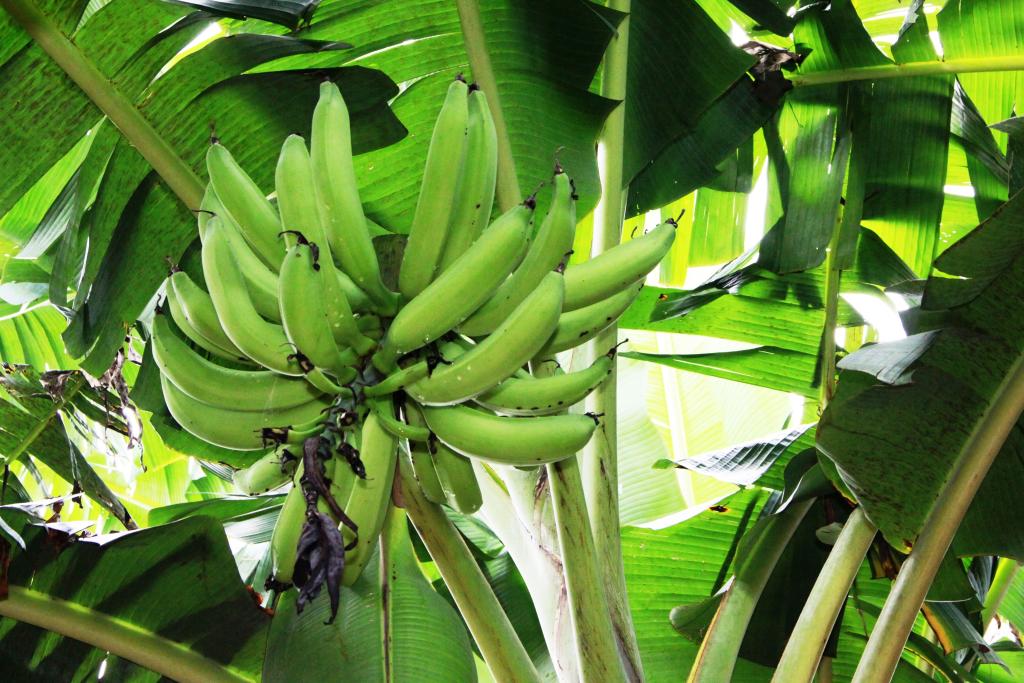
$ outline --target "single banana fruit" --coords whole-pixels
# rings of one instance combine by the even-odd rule
[[[319,397],[321,393],[304,380],[285,376],[266,370],[243,370],[224,367],[202,357],[176,336],[166,315],[155,315],[151,340],[155,360],[162,374],[184,393],[201,402],[228,407],[241,411],[281,410],[305,404]]]
[[[410,441],[425,442],[430,439],[430,432],[425,427],[413,425],[402,421],[394,416],[390,398],[381,398],[368,400],[371,410],[376,416],[384,429],[397,438]]]
[[[161,384],[166,405],[172,416],[186,431],[203,440],[230,450],[261,450],[265,447],[262,430],[273,428],[285,428],[293,424],[309,422],[317,417],[332,404],[328,401],[317,399],[301,405],[281,410],[241,411],[223,406],[215,406],[195,400],[177,387],[167,377],[161,376]]]
[[[642,280],[632,284],[613,296],[586,307],[563,313],[560,317],[556,331],[536,356],[546,357],[578,346],[592,339],[616,321],[634,300],[643,286]]]
[[[264,193],[238,164],[228,150],[218,142],[213,143],[207,153],[207,167],[213,188],[223,207],[239,227],[246,240],[267,266],[277,270],[284,252],[279,236],[281,228],[277,212]]]
[[[446,494],[440,483],[434,462],[431,445],[427,442],[420,442],[408,441],[409,458],[414,476],[418,483],[425,497],[433,503],[441,504],[447,502]],[[404,407],[406,422],[411,425],[425,429],[425,423],[418,407],[411,403],[407,403]]]
[[[306,503],[302,489],[298,483],[289,490],[272,533],[270,548],[271,565],[273,577],[278,581],[285,584],[291,583],[297,558],[298,544],[306,517]]]
[[[613,367],[614,349],[584,370],[540,378],[509,378],[493,389],[476,397],[475,401],[489,410],[503,415],[522,416],[553,414],[565,410],[581,401],[603,382]]]
[[[589,441],[596,427],[595,420],[587,415],[558,415],[539,417],[503,417],[461,405],[444,407],[424,407],[423,411],[428,427],[450,448],[465,455],[496,463],[518,466],[538,465],[558,461],[573,455]]]
[[[383,428],[375,414],[371,413],[363,423],[359,453],[366,470],[366,478],[356,480],[347,503],[342,507],[358,526],[358,537],[355,547],[348,551],[342,581],[343,585],[350,586],[358,578],[376,545],[391,499],[391,490],[397,462],[397,439]],[[341,529],[347,545],[352,539],[352,530],[345,526]]]
[[[439,272],[447,269],[478,237],[489,222],[493,206],[496,186],[497,158],[497,138],[492,117],[484,93],[474,84],[469,87],[466,151],[457,186],[450,224],[439,264]]]
[[[265,455],[248,467],[237,470],[233,473],[232,481],[237,489],[244,494],[250,496],[262,494],[285,484],[291,479],[297,460],[286,461],[284,457],[284,449],[280,448]]]
[[[280,304],[283,324],[286,335],[300,353],[307,357],[314,367],[344,376],[358,360],[358,355],[351,349],[340,350],[335,342],[327,316],[323,283],[319,270],[321,266],[315,261],[314,250],[315,246],[302,240],[289,249],[281,266],[280,283]]]
[[[646,234],[616,246],[581,264],[569,266],[565,273],[566,293],[564,307],[566,311],[572,311],[598,302],[628,287],[633,283],[644,278],[662,259],[670,248],[675,237],[676,225],[674,220],[670,219]]]
[[[428,376],[429,366],[426,360],[422,360],[395,371],[376,384],[364,388],[365,397],[373,398],[387,395],[403,389]]]
[[[189,317],[175,289],[172,276],[166,284],[166,304],[172,318],[179,329],[184,333],[187,338],[205,351],[214,356],[235,361],[244,360],[244,354],[233,345],[225,334],[223,337],[231,348],[224,347],[200,332]],[[202,294],[207,300],[212,310],[212,302],[209,302],[207,293],[203,290]],[[216,322],[216,315],[215,311],[211,314],[214,322]],[[217,328],[222,336],[224,334],[217,322]]]
[[[449,365],[437,368],[430,376],[408,387],[407,392],[419,403],[425,405],[449,405],[467,400],[494,387],[511,376],[538,352],[555,330],[561,313],[564,288],[562,273],[553,271],[546,276],[532,293],[527,296],[495,331],[476,346],[456,359]]]
[[[368,356],[376,347],[376,342],[362,332],[339,278],[341,271],[337,269],[328,251],[326,257],[322,250],[319,262],[319,272],[322,283],[325,308],[332,335],[338,345],[351,347],[359,357]],[[329,245],[323,245],[321,249],[325,248],[329,249]]]
[[[210,291],[210,296],[220,322],[229,339],[248,357],[267,368],[281,374],[298,376],[305,374],[293,354],[292,346],[281,326],[264,320],[256,310],[249,296],[244,279],[233,256],[230,242],[218,218],[212,217],[207,225],[207,238],[202,247],[202,261]]]
[[[432,453],[436,474],[446,498],[446,502],[454,509],[465,514],[476,512],[482,506],[482,494],[474,472],[472,462],[466,457],[452,451],[443,443],[434,440],[430,445],[433,449]]]
[[[459,332],[468,336],[479,336],[490,333],[500,325],[529,293],[539,284],[544,277],[563,261],[572,247],[576,227],[575,200],[572,182],[560,167],[556,167],[554,179],[554,195],[549,209],[521,264],[501,285],[491,298],[457,328]]]
[[[384,372],[392,372],[398,357],[415,350],[439,338],[464,320],[494,293],[500,284],[522,259],[526,246],[526,232],[534,204],[532,198],[499,217],[463,255],[401,310],[392,322],[374,359],[374,364]]]
[[[397,295],[386,288],[381,280],[378,260],[369,234],[358,194],[358,188],[352,160],[349,114],[340,92],[334,83],[326,82],[321,84],[319,101],[314,111],[312,126],[311,149],[315,192],[321,208],[324,230],[332,251],[339,259],[343,269],[369,297],[380,314],[393,315],[397,305]]]
[[[285,248],[291,248],[297,241],[294,232],[301,233],[308,240],[320,245],[327,245],[326,236],[323,228],[319,205],[314,188],[314,179],[311,159],[304,140],[300,135],[291,134],[283,143],[275,173],[275,186]]]
[[[168,303],[175,321],[183,331],[194,329],[199,339],[208,340],[210,345],[224,352],[224,357],[233,360],[246,360],[245,354],[232,342],[223,329],[209,293],[197,285],[185,271],[176,271],[170,276],[168,286]],[[189,335],[196,343],[210,351],[203,343]],[[181,319],[174,313],[176,308],[181,312]],[[188,324],[183,326],[182,319]]]
[[[399,289],[405,300],[411,300],[427,287],[433,279],[443,250],[456,198],[456,186],[459,180],[466,147],[468,112],[467,85],[463,80],[459,79],[452,82],[434,127],[427,155],[419,196],[399,273]]]

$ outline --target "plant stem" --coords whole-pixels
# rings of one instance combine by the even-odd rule
[[[168,143],[152,126],[130,100],[114,87],[112,83],[39,9],[31,0],[0,0],[0,4],[14,19],[117,127],[134,148],[141,154],[188,208],[198,209],[205,188],[190,166],[183,161]]]
[[[502,109],[496,80],[489,54],[486,48],[486,41],[477,0],[456,0],[462,31],[464,43],[473,77],[485,94],[494,122],[498,145],[498,162],[496,195],[499,209],[503,212],[511,209],[523,200],[518,182],[508,129]]]
[[[626,680],[609,611],[605,588],[598,566],[594,540],[591,530],[584,495],[578,456],[574,456],[547,466],[547,470],[560,546],[570,609],[575,633],[581,683],[612,683]]]
[[[608,377],[586,400],[586,410],[604,416],[598,430],[582,453],[582,478],[593,532],[597,558],[618,645],[628,680],[643,681],[642,665],[629,605],[622,558],[619,524],[616,411],[617,393],[617,376],[614,368]],[[623,102],[612,111],[606,120],[598,144],[598,164],[601,174],[601,198],[594,212],[592,255],[597,255],[619,244],[621,240],[625,197],[623,163],[625,142],[624,129],[627,74],[630,0],[609,0],[608,7],[627,14],[605,52],[601,90],[602,96]],[[590,349],[593,358],[603,354],[617,344],[618,327],[614,324],[591,341]]]
[[[778,665],[772,680],[779,683],[796,683],[812,681],[830,635],[859,569],[877,531],[865,515],[862,508],[858,507],[851,514],[824,564],[803,608]]]
[[[408,515],[436,564],[493,676],[497,681],[540,682],[540,677],[500,604],[462,537],[439,505],[425,500],[414,479],[408,462],[403,457],[400,462],[400,493]]]
[[[938,61],[913,62],[902,64],[891,64],[854,68],[822,71],[803,74],[798,73],[788,78],[794,87],[799,87],[865,80],[949,74],[1024,70],[1024,55],[1010,55],[1012,56],[963,58]]]
[[[853,683],[870,683],[888,680],[893,675],[916,617],[939,567],[968,508],[992,464],[1024,409],[1024,354],[1013,364],[961,452],[954,470],[937,498],[913,549],[901,568],[867,644],[853,679]]]
[[[166,677],[184,683],[240,683],[251,679],[198,653],[185,645],[171,641],[153,632],[78,604],[55,598],[27,588],[11,585],[7,599],[0,600],[0,615],[42,628],[55,633],[78,640],[134,662]]]
[[[982,624],[982,634],[986,630],[991,622],[995,617],[1001,604],[1019,571],[1021,566],[1016,560],[1004,557],[999,559],[997,567],[987,594],[981,616]]]
[[[734,579],[723,598],[701,645],[688,679],[688,683],[720,683],[731,680],[742,642],[758,600],[788,542],[815,501],[813,498],[790,505],[786,510],[771,517],[765,526],[746,550],[745,555],[739,562]]]
[[[504,466],[491,467],[475,461],[474,468],[484,501],[478,515],[499,537],[522,576],[537,614],[552,663],[560,681],[579,681],[578,666],[564,574],[558,551],[558,540],[548,492],[546,470],[538,469],[539,477],[535,473]]]

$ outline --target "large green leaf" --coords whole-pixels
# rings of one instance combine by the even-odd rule
[[[47,596],[83,613],[113,617],[134,628],[143,642],[148,633],[174,641],[253,680],[258,679],[269,617],[258,607],[238,577],[232,555],[219,522],[202,516],[151,529],[97,538],[70,539],[58,532],[29,524],[25,513],[5,509],[3,517],[17,527],[29,546],[25,552],[15,552],[10,568],[10,584]],[[0,646],[4,659],[4,671],[9,680],[89,680],[103,663],[111,680],[156,681],[160,677],[129,662],[84,643],[4,617],[0,619]]]
[[[1004,376],[1021,355],[1024,324],[1022,277],[1024,270],[1024,194],[1018,193],[981,226],[943,254],[935,265],[958,279],[932,277],[925,288],[925,307],[948,309],[947,322],[924,352],[914,344],[903,351],[918,356],[909,366],[909,383],[904,376],[897,385],[879,384],[862,370],[875,369],[877,376],[892,365],[895,357],[868,350],[878,362],[858,365],[861,372],[842,372],[837,393],[822,418],[818,433],[818,445],[837,463],[843,479],[893,546],[906,550],[912,545],[933,503],[983,414],[991,407]],[[1024,475],[1024,435],[1019,424],[1011,433],[968,512],[952,547],[960,555],[994,554],[1024,559],[1024,540],[1015,521],[1022,511],[1012,483]]]
[[[342,589],[341,604],[336,621],[329,625],[330,608],[326,593],[322,594],[300,614],[296,613],[292,591],[283,595],[278,605],[268,641],[262,681],[294,681],[299,671],[305,680],[336,680],[340,676],[357,683],[404,681],[450,681],[454,683],[470,683],[477,680],[467,632],[453,608],[435,592],[418,567],[403,512],[393,507],[381,541],[387,549],[384,561],[371,561],[353,586]]]

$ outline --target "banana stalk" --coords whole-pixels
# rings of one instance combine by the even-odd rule
[[[540,682],[540,677],[491,588],[461,536],[442,509],[424,498],[415,480],[408,459],[401,458],[399,489],[403,505],[442,575],[494,679],[498,681]]]

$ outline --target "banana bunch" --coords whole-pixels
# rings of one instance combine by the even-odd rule
[[[482,502],[470,458],[522,467],[554,462],[577,453],[592,437],[598,417],[568,412],[610,375],[614,349],[583,370],[535,375],[529,369],[590,340],[618,320],[674,241],[675,224],[671,221],[583,263],[566,267],[576,227],[575,187],[556,163],[550,207],[535,229],[533,197],[493,218],[498,146],[485,94],[458,78],[450,85],[431,137],[420,191],[397,279],[397,292],[386,287],[371,237],[381,229],[366,218],[357,190],[347,108],[336,85],[322,84],[309,142],[294,134],[284,141],[275,172],[276,202],[271,202],[225,147],[214,140],[206,159],[210,180],[198,217],[203,278],[176,269],[165,284],[166,300],[152,324],[151,342],[168,410],[184,430],[226,449],[252,452],[251,465],[235,474],[240,491],[258,494],[292,482],[271,543],[275,581],[302,586],[301,606],[324,584],[332,591],[355,580],[373,549],[387,510],[398,456],[408,459],[425,498],[471,514]]]

